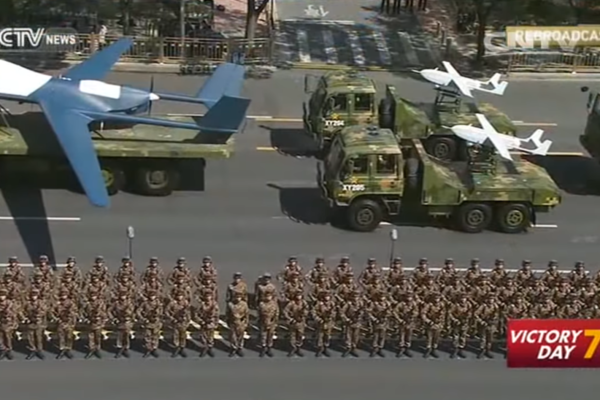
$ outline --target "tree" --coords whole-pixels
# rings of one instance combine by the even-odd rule
[[[586,24],[597,23],[600,19],[600,0],[568,0],[569,5],[573,13],[573,15],[577,24]]]
[[[260,16],[265,10],[270,0],[247,0],[246,30],[245,35],[246,39],[253,40],[255,37],[256,30],[258,25],[258,21]]]

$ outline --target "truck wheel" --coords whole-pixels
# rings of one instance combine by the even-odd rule
[[[362,200],[358,200],[352,204],[350,206],[347,212],[347,219],[348,227],[352,230],[360,232],[370,232],[375,230],[380,224],[383,218],[383,211],[378,203],[371,200],[366,199]]]
[[[490,226],[492,219],[492,210],[490,206],[486,204],[476,203],[466,203],[460,206],[456,214],[456,222],[459,229],[464,232],[469,233],[479,233],[485,230]]]
[[[144,195],[153,196],[170,196],[177,186],[179,177],[178,173],[174,170],[169,168],[141,168],[136,171],[135,180],[139,191]]]
[[[433,138],[428,139],[428,143],[427,148],[429,154],[441,160],[446,161],[455,161],[457,158],[457,145],[455,140],[451,138],[445,137],[441,137],[437,138],[433,137]]]
[[[102,165],[101,170],[102,176],[109,196],[115,195],[125,187],[126,181],[124,172],[120,169],[110,165]]]
[[[531,225],[531,214],[530,210],[526,205],[518,203],[509,203],[502,206],[497,210],[496,217],[496,222],[500,231],[504,233],[514,234],[523,232]]]

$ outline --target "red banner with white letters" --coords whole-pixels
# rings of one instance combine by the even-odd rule
[[[512,368],[600,368],[600,320],[560,319],[545,320],[539,319],[509,320],[507,335],[507,367]]]

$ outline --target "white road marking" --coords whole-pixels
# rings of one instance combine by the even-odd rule
[[[26,221],[44,221],[69,222],[76,222],[81,221],[81,217],[18,217],[4,216],[0,216],[0,221],[21,221],[19,220]]]
[[[308,37],[306,30],[298,29],[297,32],[298,50],[299,48],[298,55],[299,53],[300,62],[305,63],[310,63],[311,61],[310,51]]]
[[[392,63],[391,56],[388,47],[387,43],[382,33],[375,31],[372,35],[377,47],[380,57],[381,63],[384,65],[391,65]]]
[[[336,49],[332,31],[330,30],[323,30],[322,33],[325,46],[325,51],[327,59],[327,64],[338,64],[338,57]]]
[[[533,274],[542,274],[547,270],[543,269],[532,269]],[[432,272],[438,272],[443,269],[440,267],[431,267],[427,269]],[[505,269],[506,272],[512,274],[517,273],[520,269]],[[416,269],[416,267],[406,267],[402,266],[404,271],[412,271]],[[490,273],[493,269],[489,268],[481,268],[480,270],[485,273]],[[571,272],[571,270],[558,270],[557,272],[561,274],[567,274]],[[468,268],[454,268],[458,272],[464,272],[468,271]],[[385,271],[391,269],[388,267],[380,268]]]
[[[351,30],[347,32],[348,38],[353,55],[355,63],[359,66],[364,66],[366,62],[360,43],[358,34],[354,31]]]
[[[20,263],[19,265],[24,268],[31,268],[35,267],[35,264],[27,263]],[[66,264],[55,264],[55,266],[59,268],[63,268],[66,267]],[[0,263],[0,267],[6,267],[9,265],[6,263]]]
[[[410,35],[406,32],[398,32],[400,39],[402,50],[406,59],[410,65],[416,65],[414,66],[421,65],[417,54],[413,46]]]

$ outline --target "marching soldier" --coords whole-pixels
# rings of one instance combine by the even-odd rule
[[[186,284],[192,284],[193,280],[191,272],[186,266],[186,259],[183,257],[179,257],[176,262],[176,264],[172,271],[167,280],[169,284],[173,284],[177,281],[183,280]]]
[[[291,274],[296,273],[297,273],[302,276],[302,271],[300,266],[299,265],[296,257],[289,257],[286,265],[281,273],[277,275],[277,280],[283,282],[287,281]]]
[[[187,302],[191,304],[193,295],[191,286],[184,275],[178,275],[172,279],[174,279],[173,285],[170,291],[169,299],[172,299],[176,297],[177,293],[184,293],[184,297]],[[213,286],[212,281],[206,281],[208,287],[204,287],[199,291],[210,291],[216,299],[216,292],[217,288]]]
[[[84,292],[84,297],[89,298],[93,293],[99,298],[105,300],[107,295],[108,287],[105,280],[103,280],[100,272],[90,272],[88,278],[88,282],[85,287]]]
[[[86,322],[88,333],[88,352],[84,358],[88,359],[92,357],[102,358],[102,347],[103,335],[108,319],[107,305],[103,298],[95,291],[90,292],[88,301],[84,307],[84,319]]]
[[[350,270],[341,280],[339,284],[337,285],[336,296],[335,295],[338,304],[344,304],[342,303],[351,299],[354,292],[359,290],[358,286],[354,280],[354,273]]]
[[[148,298],[148,294],[151,293],[155,294],[162,293],[163,289],[163,284],[160,282],[158,272],[152,273],[147,276],[141,286],[140,291],[142,300]]]
[[[474,286],[478,282],[482,275],[480,264],[480,260],[478,258],[474,258],[470,261],[470,265],[465,274],[464,280],[467,285]]]
[[[410,293],[413,294],[415,289],[414,287],[414,283],[410,280],[408,276],[402,276],[400,280],[397,285],[393,286],[389,289],[390,299],[394,302],[401,302],[409,292]]]
[[[489,275],[490,280],[493,285],[499,286],[509,276],[505,269],[505,264],[504,260],[500,259],[496,259],[492,270]]]
[[[264,357],[266,355],[269,357],[273,357],[272,348],[274,344],[274,338],[278,324],[280,315],[280,309],[278,303],[271,292],[265,294],[264,300],[259,303],[258,312],[258,323],[260,344],[261,346],[260,357]]]
[[[569,275],[569,279],[573,285],[577,285],[588,276],[588,272],[586,271],[584,262],[580,261],[579,261],[577,262],[576,262],[573,269],[570,273]]]
[[[510,300],[512,300],[506,309],[504,315],[503,314],[504,319],[503,326],[507,326],[508,320],[515,319],[523,319],[529,317],[529,306],[525,300],[523,294],[518,293]]]
[[[529,260],[523,260],[521,264],[521,268],[517,271],[516,278],[517,284],[522,285],[529,281],[534,275],[532,269],[532,262]]]
[[[572,293],[567,299],[566,303],[558,307],[556,311],[556,317],[562,319],[576,319],[580,317],[581,311],[583,307],[581,303],[578,299],[578,296]]]
[[[195,310],[195,319],[199,325],[199,339],[201,350],[200,357],[207,355],[212,358],[214,355],[213,349],[214,345],[214,335],[219,325],[219,306],[211,291],[207,290],[201,292],[201,299],[198,306]]]
[[[306,320],[309,313],[309,306],[303,298],[302,294],[297,294],[293,301],[289,302],[284,309],[284,316],[287,322],[291,348],[288,354],[288,358],[297,355],[303,358],[303,353],[301,349],[303,345],[305,329],[306,327]]]
[[[210,291],[212,294],[213,298],[217,301],[218,301],[218,286],[216,282],[212,276],[208,274],[204,274],[206,275],[201,275],[201,277],[199,277],[198,286],[201,291]],[[182,279],[181,277],[178,279]]]
[[[447,285],[455,275],[457,277],[457,273],[454,260],[450,258],[445,260],[444,265],[437,275],[436,279],[437,283],[443,286]]]
[[[72,353],[74,340],[74,332],[79,316],[79,307],[76,301],[74,301],[68,289],[66,288],[61,288],[59,294],[59,298],[57,303],[54,308],[53,316],[57,323],[57,332],[59,349],[59,353],[56,358],[61,360],[64,356],[71,360],[74,357]]]
[[[283,282],[281,296],[281,300],[284,305],[291,301],[295,298],[297,294],[304,294],[304,284],[299,273],[295,272],[290,274],[287,280]],[[273,293],[271,293],[271,294],[273,298]]]
[[[60,279],[66,274],[70,274],[75,282],[80,286],[83,280],[81,271],[78,267],[75,257],[71,256],[66,259],[66,264],[61,274]]]
[[[118,292],[116,301],[112,305],[109,312],[110,318],[111,318],[116,329],[117,336],[116,341],[117,352],[114,358],[119,358],[122,356],[129,358],[129,351],[131,343],[131,337],[135,320],[135,308],[129,289],[124,289]]]
[[[480,345],[480,350],[477,358],[483,358],[484,356],[488,358],[494,358],[491,352],[493,343],[497,328],[499,326],[500,310],[492,297],[488,297],[485,301],[485,303],[479,306],[474,313],[474,319],[479,329]]]
[[[325,293],[331,290],[330,286],[330,282],[324,275],[320,275],[316,277],[309,295],[309,299],[311,304],[315,304]]]
[[[540,319],[553,319],[556,315],[556,305],[552,301],[550,297],[546,294],[541,298],[539,303],[534,306],[531,311],[533,318]]]
[[[389,287],[397,286],[401,280],[405,275],[404,271],[402,267],[402,259],[399,257],[395,257],[392,262],[389,270],[385,277],[385,284]]]
[[[232,301],[235,293],[239,293],[242,295],[242,299],[246,302],[248,302],[248,288],[246,282],[243,281],[241,272],[236,272],[233,276],[232,282],[228,285],[226,293],[226,301],[227,303]]]
[[[329,349],[330,345],[331,337],[336,317],[336,305],[330,293],[326,291],[315,305],[312,311],[312,317],[315,322],[317,347],[316,356],[318,357],[322,355],[330,357]]]
[[[173,345],[174,349],[171,356],[174,358],[179,355],[184,358],[187,357],[185,350],[187,343],[188,328],[191,322],[191,306],[185,297],[186,293],[181,290],[173,295],[175,295],[171,302],[169,303],[165,312],[170,323],[173,334]]]
[[[385,293],[380,293],[369,306],[367,312],[370,319],[370,329],[372,337],[372,346],[370,356],[373,357],[377,355],[381,357],[385,357],[383,350],[385,346],[389,321],[391,314],[390,304],[388,302]]]
[[[420,299],[424,301],[428,299],[431,295],[436,293],[440,293],[439,288],[432,274],[420,279],[420,284],[416,286],[415,291],[415,295]]]
[[[345,350],[342,356],[346,358],[349,354],[354,357],[358,357],[357,349],[360,342],[365,310],[363,301],[360,298],[360,292],[358,291],[353,292],[351,298],[342,307],[339,314],[343,324],[345,343]]]
[[[13,360],[13,345],[14,335],[18,327],[20,318],[19,307],[12,301],[8,297],[8,292],[4,289],[0,289],[0,360],[5,358],[9,360]]]
[[[549,287],[555,287],[560,280],[560,274],[558,271],[558,262],[555,260],[551,260],[548,264],[548,269],[543,273],[542,281]]]
[[[427,258],[421,258],[418,263],[413,272],[412,277],[414,281],[417,286],[421,285],[423,281],[425,281],[431,274],[429,270],[429,263]]]
[[[144,359],[151,355],[155,358],[159,358],[158,350],[161,332],[163,325],[163,319],[164,311],[163,304],[158,295],[158,291],[152,291],[148,290],[145,294],[145,298],[141,303],[136,313],[138,321],[140,321],[143,334],[144,346],[145,350]]]
[[[13,272],[7,270],[3,276],[3,281],[0,287],[7,292],[7,298],[13,302],[13,306],[19,310],[19,313],[22,308],[24,299],[23,286],[19,285],[13,278]]]
[[[319,257],[315,259],[315,264],[311,270],[309,271],[305,277],[305,280],[309,283],[315,285],[317,281],[322,280],[326,280],[329,284],[330,278],[329,272],[325,265],[323,257]]]
[[[24,315],[27,327],[27,339],[30,351],[29,355],[27,357],[28,360],[36,357],[40,359],[45,359],[44,351],[45,331],[47,327],[48,323],[49,310],[46,303],[42,298],[39,290],[34,288],[30,292],[30,294],[24,308]]]
[[[352,269],[350,265],[350,258],[345,256],[341,258],[339,263],[335,270],[334,270],[332,278],[333,278],[334,284],[338,284],[343,280],[347,273],[352,272]]]
[[[50,266],[49,259],[46,255],[40,255],[38,261],[38,262],[35,268],[36,271],[40,271],[42,274],[44,282],[53,287],[54,281],[54,267]]]
[[[99,276],[99,280],[107,287],[110,285],[110,274],[107,267],[103,256],[97,256],[91,269],[88,273],[88,279],[95,275]]]
[[[446,312],[445,305],[442,301],[441,297],[438,293],[434,293],[424,305],[421,311],[421,319],[426,332],[427,343],[424,355],[425,358],[430,357],[439,358],[437,351],[441,334],[445,323]]]
[[[508,304],[514,297],[519,291],[519,289],[516,285],[514,280],[512,277],[508,277],[503,281],[503,286],[498,289],[498,299],[501,303]]]
[[[45,279],[44,281],[44,276],[42,271],[36,269],[33,273],[31,280],[30,287],[30,291],[35,289],[38,292],[39,298],[45,302],[51,301],[53,293],[52,292],[52,287]]]
[[[271,293],[275,298],[277,294],[276,286],[272,282],[272,278],[270,273],[266,273],[255,283],[255,301],[257,306],[264,298],[266,293]]]
[[[453,341],[453,352],[450,358],[465,358],[466,356],[464,352],[468,335],[471,327],[472,320],[473,306],[464,293],[461,293],[456,303],[451,303],[448,314],[448,323]]]
[[[567,279],[561,278],[561,279],[557,287],[554,288],[551,293],[553,303],[559,305],[563,303],[570,294],[572,289],[570,284]]]
[[[232,302],[228,303],[226,317],[227,315],[227,322],[229,329],[230,352],[229,356],[232,357],[236,355],[242,357],[244,356],[243,350],[244,344],[244,336],[249,323],[250,314],[248,304],[243,299],[240,293],[236,293]]]
[[[201,283],[207,280],[212,280],[216,286],[218,278],[216,268],[215,268],[211,257],[205,256],[202,261],[202,265],[199,273],[197,277],[196,282],[202,287]]]
[[[117,281],[121,280],[124,276],[129,278],[131,281],[135,281],[136,275],[135,269],[131,258],[128,256],[121,259],[121,265],[118,270],[115,278]]]
[[[369,258],[367,261],[367,265],[366,267],[359,276],[358,281],[361,286],[364,287],[368,286],[373,280],[373,276],[380,272],[375,258]]]
[[[128,300],[134,300],[137,295],[137,287],[135,283],[133,275],[126,274],[118,275],[116,286],[114,290],[114,295],[119,296],[124,293]]]
[[[536,304],[547,292],[547,288],[543,285],[543,281],[533,276],[526,284],[524,292],[529,303]]]
[[[488,277],[484,275],[482,275],[476,285],[474,289],[470,292],[470,297],[475,303],[479,304],[484,302],[486,298],[490,297],[495,298],[497,293],[496,294],[497,287],[493,286],[490,281]]]
[[[447,285],[443,287],[441,292],[443,299],[449,302],[452,302],[458,299],[461,295],[465,294],[466,290],[467,290],[463,282],[457,274],[456,276],[449,278],[449,281]]]
[[[5,271],[5,274],[10,273],[11,280],[22,288],[25,284],[26,278],[25,274],[17,258],[13,256],[14,257],[9,257],[8,261],[8,265]]]
[[[159,261],[157,257],[151,257],[145,270],[142,274],[139,281],[143,284],[149,277],[155,275],[161,283],[164,281],[164,275],[162,270],[159,265]]]
[[[396,355],[397,358],[404,356],[411,358],[412,357],[411,348],[414,329],[415,329],[418,322],[419,314],[419,305],[413,296],[413,294],[409,292],[404,295],[400,302],[397,303],[392,312],[392,316],[396,321],[398,325],[398,347]]]

